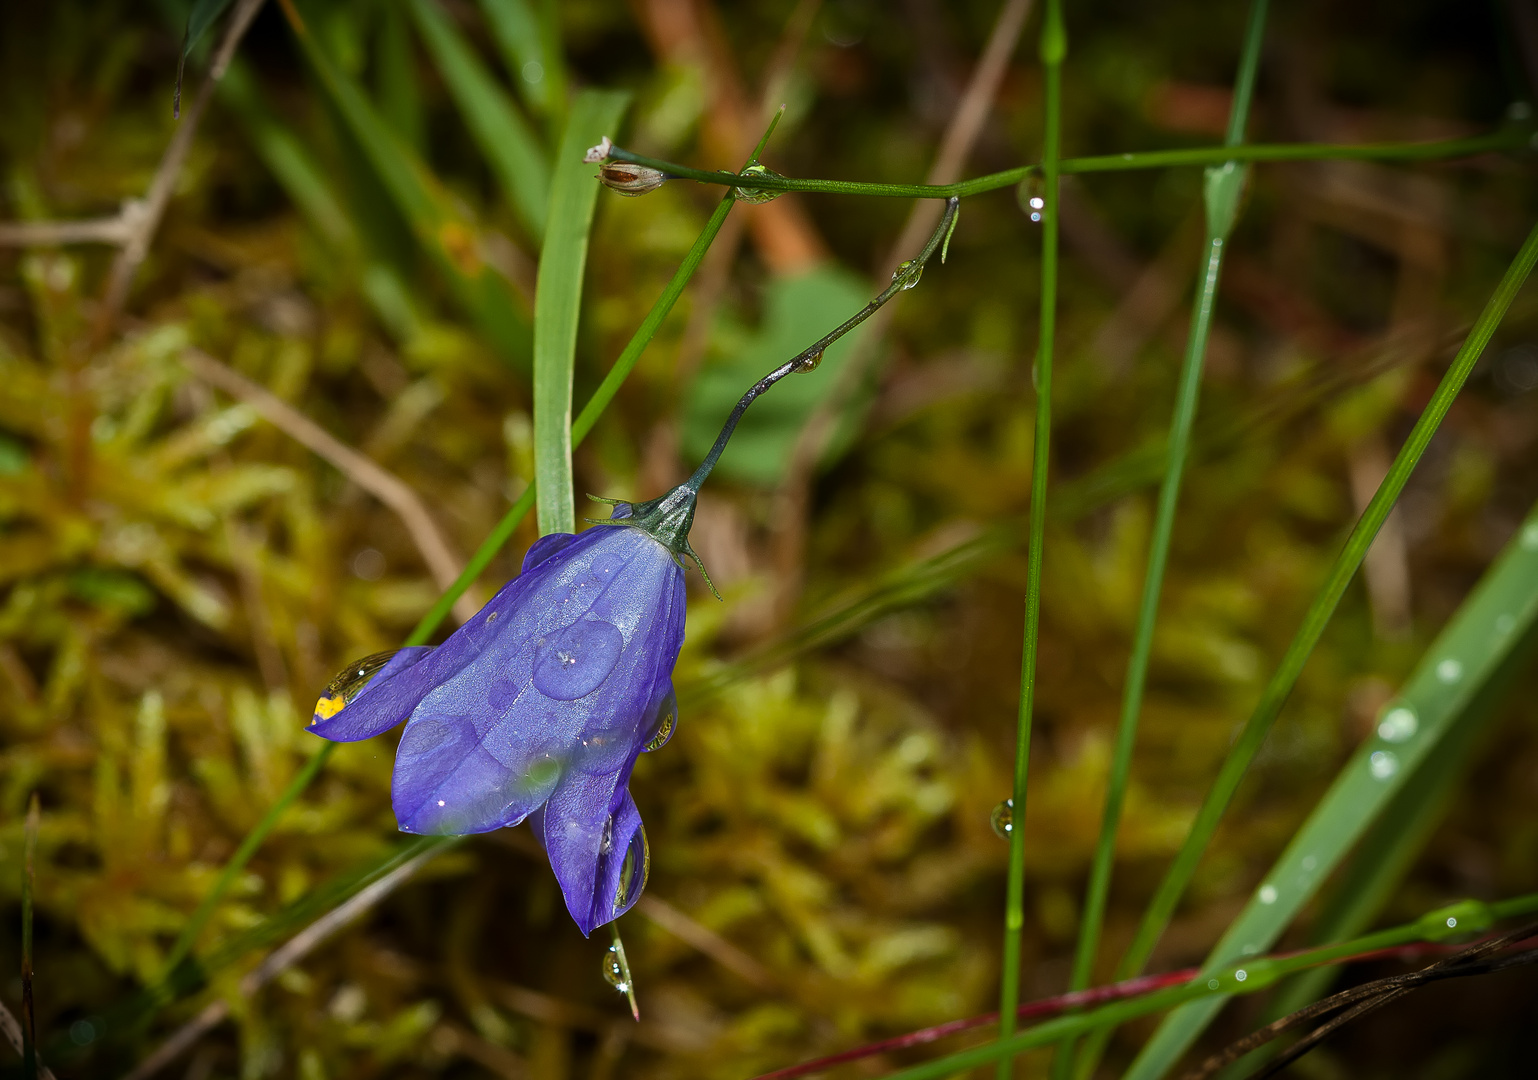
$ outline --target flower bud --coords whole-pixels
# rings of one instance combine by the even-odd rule
[[[668,178],[667,174],[657,169],[624,162],[609,161],[602,164],[597,178],[607,187],[621,195],[629,197],[639,196],[662,186]]]

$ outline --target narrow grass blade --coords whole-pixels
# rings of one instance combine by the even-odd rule
[[[375,40],[374,67],[375,98],[381,116],[404,145],[418,156],[424,154],[426,139],[425,107],[405,14],[397,3],[385,4],[380,14],[381,22]]]
[[[1208,225],[1205,247],[1207,255],[1200,276],[1166,449],[1164,469],[1150,541],[1139,612],[1125,678],[1121,710],[1104,805],[1101,830],[1091,868],[1069,989],[1078,990],[1090,985],[1101,936],[1114,862],[1115,846],[1131,767],[1162,587],[1199,394],[1209,334],[1227,244],[1236,216],[1246,170],[1230,162],[1208,169],[1205,199]],[[1225,143],[1234,147],[1242,143],[1257,75],[1267,13],[1267,0],[1252,0],[1235,86]],[[1053,1076],[1065,1078],[1072,1074],[1071,1045],[1063,1045],[1054,1061]],[[1091,1047],[1085,1075],[1091,1074],[1098,1047]]]
[[[589,236],[599,184],[594,181],[592,166],[584,163],[584,151],[615,131],[629,98],[624,92],[588,90],[579,95],[572,105],[554,167],[548,220],[539,265],[535,310],[533,400],[535,481],[539,487],[538,518],[541,534],[576,531],[571,465],[572,381],[582,288]]]
[[[181,48],[179,52],[173,100],[173,117],[178,117],[185,64],[193,49],[212,24],[229,5],[232,0],[194,0],[188,16]]]
[[[1019,696],[1006,895],[1004,942],[1001,971],[999,1037],[1005,1040],[1014,1031],[1019,995],[1021,930],[1023,926],[1024,826],[1040,620],[1040,605],[1051,427],[1052,368],[1055,336],[1058,248],[1058,172],[1062,119],[1062,66],[1068,48],[1060,0],[1047,0],[1040,37],[1039,51],[1045,78],[1043,155],[1044,205],[1042,216],[1041,283],[1038,351],[1035,366],[1036,401],[1030,508],[1024,636]],[[1013,1071],[1013,1058],[999,1058],[996,1069],[999,1080],[1008,1080]]]
[[[24,862],[21,895],[22,919],[21,952],[21,981],[23,1049],[23,1074],[26,1080],[36,1080],[38,1068],[34,990],[33,923],[33,911],[35,884],[34,860],[40,821],[40,804],[38,794],[32,793],[25,823]]]
[[[557,5],[551,1],[543,3],[539,12],[526,0],[481,0],[481,7],[511,79],[519,88],[531,108],[553,119],[560,119],[566,107],[566,75],[559,34]]]
[[[1538,624],[1538,511],[1537,507],[1426,653],[1398,696],[1382,712],[1376,735],[1361,746],[1261,883],[1255,895],[1209,955],[1203,968],[1212,970],[1269,948],[1327,877],[1401,793],[1411,789],[1420,770],[1441,770],[1467,746],[1471,730],[1488,715],[1469,708]],[[1146,1079],[1162,1075],[1194,1040],[1223,1003],[1217,999],[1189,1006],[1168,1017],[1141,1053],[1129,1075]],[[1392,873],[1397,855],[1391,846],[1378,859]],[[1409,822],[1386,822],[1390,834],[1410,833]],[[1348,908],[1345,917],[1354,922],[1363,915]]]
[[[289,0],[281,4],[308,63],[423,249],[430,253],[463,307],[496,350],[509,361],[522,367],[529,359],[529,330],[508,282],[483,258],[478,226],[464,214],[429,171],[394,134],[359,87],[334,66]]]
[[[489,163],[504,194],[529,233],[537,241],[543,236],[549,195],[550,167],[545,151],[523,115],[486,70],[477,55],[438,6],[437,0],[409,0],[409,9],[426,46],[473,138]]]

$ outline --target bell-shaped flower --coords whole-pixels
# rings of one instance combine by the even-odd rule
[[[685,591],[681,563],[695,496],[690,490],[667,511],[632,520],[629,505],[619,504],[611,521],[578,534],[547,534],[529,549],[520,572],[480,612],[436,647],[414,647],[358,662],[339,675],[319,701],[308,731],[345,743],[373,737],[406,720],[393,769],[392,802],[402,832],[441,835],[485,832],[530,820],[562,888],[569,911],[585,934],[628,910],[640,896],[649,862],[644,829],[627,785],[638,754],[665,743],[677,716],[670,678],[684,637]],[[677,492],[641,507],[654,510]],[[671,520],[682,532],[656,527]]]

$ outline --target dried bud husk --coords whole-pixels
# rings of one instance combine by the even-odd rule
[[[600,142],[587,150],[584,157],[584,162],[591,164],[601,163],[607,159],[613,148],[613,142],[608,136],[604,136]]]
[[[642,195],[663,185],[668,179],[668,175],[657,169],[624,162],[609,161],[602,164],[598,178],[607,187],[623,196],[634,197]]]

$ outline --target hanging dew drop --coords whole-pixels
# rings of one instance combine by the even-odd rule
[[[638,898],[646,883],[649,876],[650,859],[649,846],[644,827],[637,829],[628,846],[620,868],[619,882],[614,901],[614,910],[618,914]]]
[[[816,370],[822,361],[824,355],[823,350],[818,350],[797,360],[793,369],[795,373],[806,373]]]
[[[1039,224],[1043,219],[1045,208],[1045,186],[1043,178],[1038,174],[1033,173],[1020,183],[1017,188],[1017,201],[1031,222]]]
[[[990,823],[994,832],[1002,838],[1008,838],[1012,830],[1013,804],[1012,798],[1007,798],[995,806],[990,815]]]
[[[329,681],[316,703],[311,724],[333,717],[355,699],[368,683],[400,650],[396,649],[372,654],[350,664]]]
[[[611,945],[606,951],[602,958],[601,972],[605,982],[622,993],[628,992],[629,987],[625,969],[626,965],[622,962],[617,945]]]
[[[783,195],[782,191],[739,186],[734,189],[735,198],[743,202],[755,205],[769,202]],[[744,169],[740,175],[782,178],[781,175],[761,165],[751,165]]]
[[[677,724],[678,711],[676,695],[671,689],[659,707],[649,736],[642,748],[643,752],[655,751],[663,746],[670,740]]]

